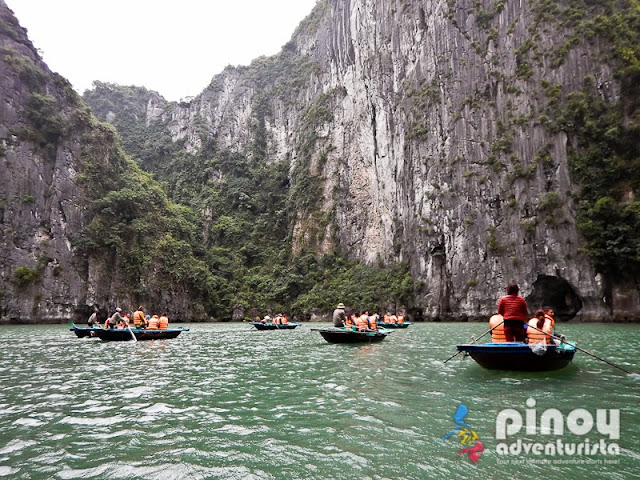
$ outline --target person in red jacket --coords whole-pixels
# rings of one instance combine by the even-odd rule
[[[524,342],[526,337],[525,329],[529,316],[527,304],[524,298],[518,296],[519,288],[517,284],[512,282],[507,287],[506,295],[500,298],[498,305],[498,313],[504,317],[504,334],[507,342]]]

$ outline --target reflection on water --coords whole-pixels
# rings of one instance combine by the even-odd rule
[[[418,324],[392,333],[383,343],[360,345],[331,345],[306,325],[293,330],[259,332],[244,324],[195,324],[174,340],[106,343],[96,339],[78,339],[64,326],[0,326],[0,384],[0,476],[10,478],[294,478],[454,478],[478,474],[491,479],[554,474],[562,478],[622,478],[639,470],[640,421],[636,406],[640,380],[578,351],[571,366],[554,373],[528,373],[489,371],[460,356],[443,364],[455,351],[455,346],[486,330],[485,324]],[[589,457],[595,464],[515,464],[528,457],[499,458],[495,451],[495,420],[499,411],[510,407],[524,412],[526,399],[534,397],[540,409],[555,408],[566,413],[574,409],[621,409],[621,453],[615,464],[605,465],[602,456]],[[631,371],[640,372],[637,351],[640,327],[617,325],[567,325],[560,329],[584,348]],[[461,402],[469,408],[466,420],[485,445],[485,452],[475,465],[459,454],[460,439],[439,440],[451,431],[454,411]],[[524,434],[519,438],[545,442],[549,440]]]

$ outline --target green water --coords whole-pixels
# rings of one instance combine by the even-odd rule
[[[195,324],[174,340],[108,343],[95,339],[78,339],[64,326],[0,326],[0,478],[222,479],[361,479],[494,478],[541,478],[620,479],[637,478],[640,471],[640,415],[637,408],[640,376],[626,374],[579,351],[570,366],[557,372],[527,374],[483,370],[469,358],[442,363],[455,352],[455,343],[465,343],[487,330],[485,324],[415,324],[407,329],[394,331],[384,342],[370,345],[331,345],[310,329],[320,325],[306,324],[294,330],[258,332],[246,324]],[[535,398],[539,412],[554,407],[566,415],[581,407],[596,415],[596,409],[620,409],[620,455],[545,456],[519,455],[499,456],[496,452],[496,417],[501,409],[514,408],[524,415],[526,399]],[[559,330],[585,349],[639,374],[640,325],[560,325]],[[454,413],[461,402],[470,410],[465,420],[486,448],[477,464],[458,454],[464,437],[441,438],[454,429]],[[538,433],[525,435],[524,430],[510,439],[547,443],[550,437]],[[560,436],[566,441],[611,439],[594,430],[583,437]]]

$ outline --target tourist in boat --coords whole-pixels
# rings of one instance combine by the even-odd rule
[[[368,329],[370,330],[377,331],[377,314],[371,315],[369,317],[368,312],[364,312],[367,314],[368,324]]]
[[[506,341],[504,333],[504,320],[501,314],[495,314],[490,317],[489,323],[491,328],[492,342],[494,343],[498,343]]]
[[[149,320],[148,329],[154,329],[152,330],[158,329],[159,321],[159,316],[157,315],[153,315]]]
[[[163,330],[167,330],[168,328],[168,322],[169,324],[168,318],[164,312],[159,318],[158,321],[158,329]]]
[[[349,328],[356,327],[355,315],[352,313],[346,314],[346,310],[345,312],[345,316],[344,327]]]
[[[404,322],[404,315],[403,313],[399,313],[397,316],[397,323],[399,324],[403,324]]]
[[[506,295],[500,298],[498,305],[498,314],[502,315],[504,319],[504,331],[506,342],[524,342],[526,338],[526,334],[525,329],[529,318],[528,309],[525,299],[519,296],[519,287],[514,281],[507,286]]]
[[[390,323],[390,316],[391,316],[390,312],[387,311],[384,315],[383,318],[383,323],[388,324]]]
[[[549,322],[552,329],[554,328],[555,324],[554,314],[554,310],[553,308],[549,306],[545,306],[543,309],[545,317],[545,319]]]
[[[121,313],[122,309],[118,307],[115,311],[111,317],[107,318],[107,319],[104,325],[104,328],[114,328],[119,324],[122,319]]]
[[[139,306],[138,310],[133,313],[133,319],[134,327],[137,328],[144,328],[145,322],[145,315],[144,308],[143,306]]]
[[[368,311],[363,311],[357,319],[356,322],[359,331],[365,331],[369,329],[369,324],[370,326]]]
[[[332,319],[334,327],[341,327],[345,326],[346,315],[345,312],[345,306],[341,301],[337,306],[332,315]]]
[[[286,325],[288,325],[289,324],[288,319],[286,314],[280,314],[281,316],[281,324]]]
[[[552,331],[550,322],[546,318],[545,314],[543,310],[537,310],[534,315],[534,317],[529,320],[528,327],[526,331],[529,344],[543,342],[548,344],[552,343],[551,335]]]
[[[98,314],[99,309],[94,305],[92,314],[90,316],[87,323],[90,328],[92,328],[99,325]]]
[[[396,317],[395,313],[394,313],[389,316],[389,323],[392,324],[396,324],[398,319],[397,320],[397,315]]]

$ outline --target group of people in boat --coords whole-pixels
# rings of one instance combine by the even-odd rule
[[[133,327],[139,329],[164,330],[168,329],[169,320],[166,314],[156,315],[151,315],[145,314],[144,307],[140,306],[133,314]],[[118,307],[111,316],[108,317],[104,323],[103,328],[108,329],[126,329],[130,327],[131,323],[131,316],[127,313],[123,314],[122,309]],[[98,311],[96,309],[88,319],[88,325],[91,327],[101,325],[97,318]]]
[[[262,320],[260,320],[260,323],[266,324],[285,325],[289,324],[288,318],[286,314],[282,313],[279,313],[272,317],[268,314],[264,316]]]
[[[507,286],[506,295],[499,299],[497,313],[492,316],[489,321],[493,343],[502,342],[545,343],[550,344],[554,343],[553,330],[555,323],[553,307],[546,307],[536,310],[533,317],[529,319],[529,310],[525,299],[519,296],[519,286],[513,282]]]
[[[397,314],[387,311],[382,317],[377,313],[370,314],[368,310],[351,311],[347,309],[343,303],[339,303],[334,311],[332,315],[332,320],[335,327],[344,327],[359,331],[377,331],[380,318],[382,318],[381,324],[403,324],[406,318],[402,312]]]

